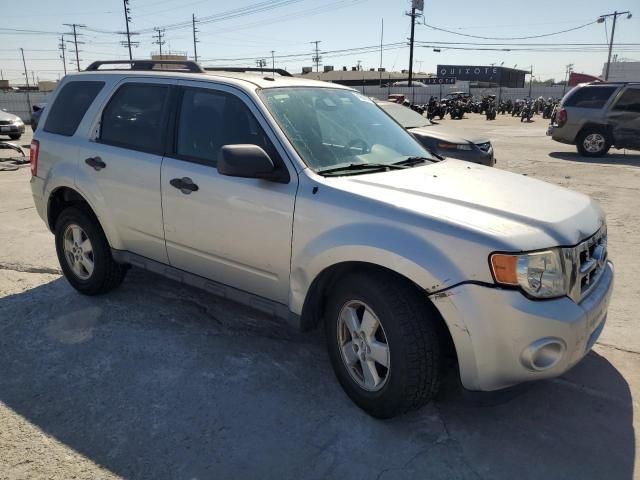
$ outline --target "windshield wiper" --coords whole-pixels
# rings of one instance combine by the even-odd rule
[[[399,166],[403,166],[410,167],[415,165],[435,161],[432,158],[416,156],[412,156],[400,161],[394,163],[391,165]],[[442,159],[445,157],[436,157]]]
[[[394,169],[403,169],[408,167],[398,164],[367,163],[352,163],[352,164],[318,170],[315,172],[322,175],[345,171],[377,170],[383,169],[385,170]]]

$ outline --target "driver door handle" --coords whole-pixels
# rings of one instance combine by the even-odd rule
[[[199,190],[198,185],[194,183],[189,177],[184,177],[180,178],[175,178],[170,180],[170,184],[175,188],[180,190],[183,194],[187,194],[187,195],[191,193]]]
[[[94,157],[90,157],[86,159],[85,158],[85,163],[90,166],[95,170],[98,171],[105,168],[106,167],[106,163],[98,156]]]

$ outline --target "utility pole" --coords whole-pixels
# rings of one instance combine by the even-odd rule
[[[319,43],[321,43],[321,41],[313,41],[309,43],[315,44],[315,52],[313,58],[312,56],[312,60],[316,65],[316,72],[320,71],[319,70],[319,65],[321,60],[321,56],[319,54]]]
[[[75,24],[65,24],[63,25],[72,27],[73,31],[72,36],[73,34],[74,40],[73,40],[75,47],[75,54],[77,66],[77,70],[80,71],[80,62],[79,55],[78,44],[82,44],[84,42],[79,42],[77,38],[79,34],[77,32],[77,28],[84,28],[87,26],[85,25],[77,24],[73,23]]]
[[[61,51],[61,58],[63,62],[63,66],[65,77],[67,73],[66,66],[66,57],[65,53],[66,47],[64,39],[64,35],[62,35],[59,47]]]
[[[192,18],[193,36],[194,56],[195,62],[198,63],[197,47],[196,45],[198,42],[196,35],[197,32],[195,14],[192,14]]]
[[[125,19],[126,29],[127,43],[130,61],[132,61],[131,39],[131,35],[129,26],[129,22],[131,21],[129,4],[129,0],[123,0],[123,3]]]
[[[382,17],[381,22],[381,30],[380,51],[380,56],[379,75],[379,79],[380,83],[379,86],[382,87],[382,75],[383,53],[383,44],[384,24],[384,20]]]
[[[256,62],[256,66],[261,69],[262,69],[267,66],[267,61],[264,59],[257,59]]]
[[[164,30],[157,27],[153,29],[156,31],[157,36],[157,40],[152,43],[159,45],[159,55],[162,60],[162,45],[166,43],[163,39]]]
[[[411,25],[410,48],[409,68],[408,81],[408,86],[410,87],[412,86],[413,68],[413,57],[414,43],[415,21],[416,13],[415,2],[412,2],[412,7],[410,15],[411,19]]]
[[[272,73],[275,74],[275,55],[274,57],[275,51],[273,50],[271,50],[272,62]]]
[[[23,48],[20,48],[23,62],[24,72],[26,82],[26,86],[27,88],[26,92],[28,107],[29,112],[33,111],[32,110],[30,99],[30,96],[29,92],[30,92],[29,80]]]
[[[632,13],[629,11],[620,12],[614,11],[613,13],[602,15],[598,18],[597,23],[604,23],[607,17],[613,17],[613,21],[612,30],[609,43],[608,56],[604,80],[608,82],[611,61],[612,51],[613,44],[617,18],[620,15],[627,15],[627,19],[630,19],[632,17]]]
[[[565,94],[568,81],[569,75],[572,70],[573,64],[568,64],[567,66],[566,64],[565,79],[563,87],[563,92],[562,96],[564,97]]]

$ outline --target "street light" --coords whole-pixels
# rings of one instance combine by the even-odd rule
[[[605,81],[608,81],[610,67],[615,30],[617,18],[620,15],[626,14],[626,18],[628,19],[632,18],[632,13],[629,11],[620,12],[614,11],[613,13],[601,15],[597,20],[597,23],[604,23],[608,17],[613,17],[613,22],[611,35],[609,43],[608,57],[605,74]]]

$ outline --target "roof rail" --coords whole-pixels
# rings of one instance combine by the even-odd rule
[[[158,67],[156,70],[181,72],[200,73],[206,73],[201,66],[193,61],[185,60],[111,60],[109,61],[96,61],[90,64],[84,71],[113,70],[118,70],[114,68],[110,69],[101,69],[100,67],[104,65],[129,65],[130,70],[143,71],[149,71],[154,70],[154,67]],[[167,66],[172,66],[181,67],[183,68],[164,68]]]
[[[207,71],[232,72],[253,72],[272,73],[276,73],[282,76],[288,77],[292,77],[293,75],[287,71],[283,69],[274,69],[254,67],[206,67],[203,69]]]

